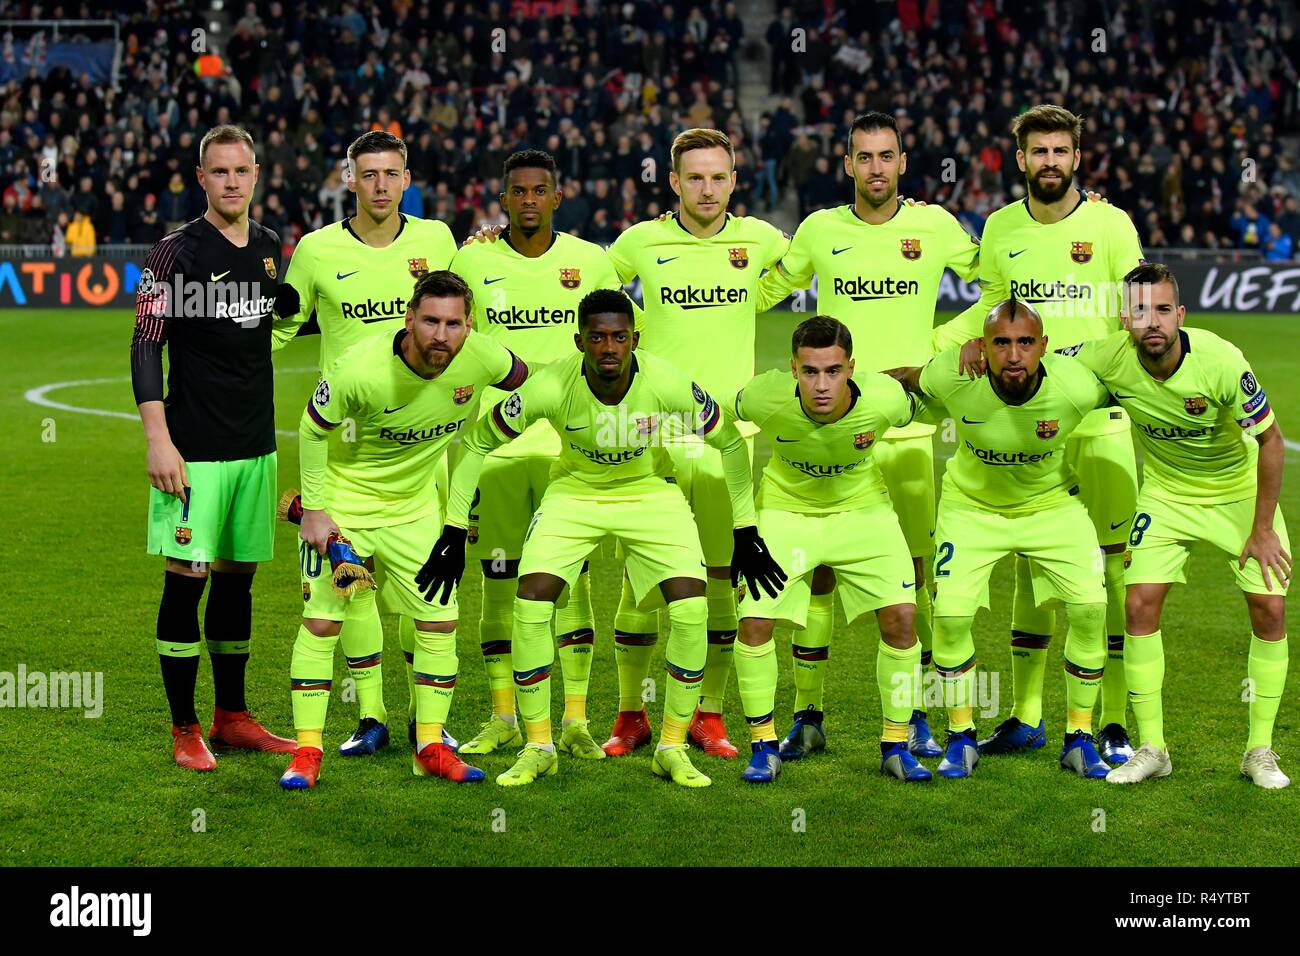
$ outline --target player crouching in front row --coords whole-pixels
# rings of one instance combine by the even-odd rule
[[[780,596],[766,596],[750,589],[739,605],[740,631],[735,650],[737,682],[752,737],[752,757],[742,779],[757,783],[773,781],[782,768],[773,721],[777,668],[773,629],[779,619],[803,629],[806,624],[815,570],[824,566],[833,571],[848,625],[868,610],[876,611],[881,637],[875,662],[883,716],[881,770],[905,781],[926,781],[933,776],[908,750],[908,733],[922,653],[914,631],[916,581],[910,551],[872,451],[878,435],[911,422],[918,406],[914,398],[889,376],[872,372],[853,380],[852,338],[846,326],[834,318],[819,315],[802,322],[793,334],[791,367],[797,386],[791,391],[789,373],[774,369],[754,377],[735,398],[736,416],[756,423],[775,448],[758,488],[758,522],[763,538],[792,577]]]
[[[463,783],[482,781],[483,771],[465,764],[442,740],[458,669],[456,650],[457,605],[451,583],[443,590],[440,605],[424,600],[415,580],[443,523],[434,483],[437,463],[462,425],[477,418],[475,402],[487,385],[513,390],[527,377],[526,365],[488,336],[471,332],[472,292],[460,277],[444,269],[421,275],[412,291],[403,328],[393,337],[371,337],[349,348],[327,371],[308,404],[300,425],[302,575],[304,614],[291,657],[291,700],[299,747],[279,783],[287,790],[315,787],[321,766],[323,729],[330,695],[334,650],[350,601],[374,599],[368,590],[346,597],[322,570],[331,549],[349,542],[358,557],[372,558],[386,574],[391,607],[415,620],[414,674],[416,714],[416,748],[412,771]],[[350,441],[329,443],[329,434],[345,421],[355,433]]]
[[[671,631],[666,648],[667,689],[661,738],[650,768],[657,775],[685,787],[704,787],[712,781],[693,767],[686,751],[686,732],[696,708],[707,650],[704,560],[693,516],[674,476],[664,442],[694,434],[721,451],[734,522],[733,574],[743,574],[751,591],[762,584],[775,596],[786,576],[768,552],[755,526],[749,459],[743,438],[713,398],[670,363],[635,349],[638,342],[632,303],[622,291],[603,289],[587,294],[578,305],[577,354],[549,365],[493,409],[463,440],[464,454],[452,477],[447,526],[419,582],[432,590],[454,584],[463,572],[469,507],[485,456],[541,420],[548,420],[564,442],[557,463],[526,537],[520,562],[512,638],[515,690],[528,741],[514,766],[496,778],[501,786],[523,786],[559,770],[550,725],[550,673],[555,653],[550,628],[556,602],[576,580],[588,555],[608,535],[623,545],[628,578],[638,607],[644,611],[666,602]]]

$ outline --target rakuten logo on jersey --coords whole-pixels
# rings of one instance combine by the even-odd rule
[[[498,310],[488,307],[484,310],[488,324],[501,326],[509,330],[515,330],[571,324],[576,323],[576,309],[566,309],[542,307],[532,309],[513,307]]]
[[[452,422],[440,424],[426,428],[393,429],[381,426],[379,433],[379,439],[393,441],[402,446],[414,445],[445,437],[458,431],[466,420],[462,418]]]
[[[689,285],[681,288],[660,288],[661,305],[674,305],[686,310],[725,306],[747,303],[749,291],[745,288],[730,288],[719,285],[709,288],[703,288]]]
[[[401,297],[395,297],[388,300],[379,300],[367,299],[363,301],[353,303],[345,302],[341,303],[341,314],[344,319],[355,319],[365,322],[370,322],[396,318],[405,315],[407,308],[405,299]]]
[[[1091,283],[1078,283],[1060,280],[1046,282],[1033,279],[1025,281],[1012,280],[1010,284],[1010,297],[1032,304],[1067,302],[1091,302],[1095,293]]]
[[[821,478],[836,477],[851,472],[866,462],[867,458],[845,464],[829,464],[797,461],[783,456],[780,459],[804,475],[813,478]]]
[[[878,278],[859,277],[833,278],[833,290],[835,294],[848,297],[854,301],[868,301],[901,297],[919,294],[919,281],[912,279],[896,279],[892,277]]]
[[[1183,440],[1203,437],[1213,432],[1214,426],[1209,426],[1193,429],[1188,429],[1178,425],[1169,425],[1161,426],[1142,423],[1137,424],[1142,433],[1155,440]]]
[[[966,439],[965,446],[979,460],[985,464],[995,466],[1008,466],[1030,464],[1041,462],[1053,456],[1055,451],[1048,451],[1043,453],[1009,452],[978,448]]]

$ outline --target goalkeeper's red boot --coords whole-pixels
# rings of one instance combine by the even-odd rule
[[[199,771],[214,771],[217,765],[216,758],[209,749],[202,736],[201,727],[197,722],[183,727],[172,725],[173,747],[173,754],[176,764],[187,769]]]
[[[231,712],[215,707],[213,722],[208,736],[214,746],[220,748],[282,753],[294,753],[299,747],[294,740],[277,736],[264,729],[247,711]]]
[[[652,738],[652,730],[644,708],[639,711],[619,711],[610,737],[601,747],[608,756],[624,756],[649,743]]]
[[[721,713],[703,712],[697,708],[688,733],[688,740],[708,754],[725,758],[734,758],[738,756],[739,751],[728,739]]]

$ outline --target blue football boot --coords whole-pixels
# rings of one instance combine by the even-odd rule
[[[881,745],[882,751],[881,772],[895,777],[905,782],[920,782],[932,780],[932,773],[919,762],[904,742],[894,742]]]
[[[948,734],[944,756],[938,767],[939,776],[956,779],[970,777],[979,760],[980,752],[976,740],[975,733],[973,729]]]
[[[752,755],[749,763],[742,774],[742,780],[753,783],[772,783],[780,773],[782,761],[777,749],[772,742],[765,742],[752,743]]]
[[[1103,760],[1115,765],[1123,764],[1129,760],[1135,752],[1125,727],[1121,724],[1111,723],[1100,730],[1096,737],[1096,741],[1099,753]]]
[[[779,756],[782,761],[799,759],[812,753],[824,750],[826,743],[826,738],[823,727],[824,712],[810,708],[794,713],[791,729],[779,745]]]
[[[1045,743],[1044,723],[1041,719],[1037,726],[1031,726],[1013,716],[998,725],[991,736],[979,742],[978,746],[981,754],[997,755],[1015,752],[1021,750],[1042,748]]]
[[[933,737],[928,721],[926,712],[922,710],[914,710],[909,721],[907,747],[911,754],[915,757],[939,757],[943,755],[943,751]]]
[[[1112,768],[1103,761],[1096,748],[1092,733],[1074,732],[1065,736],[1060,758],[1060,766],[1064,769],[1072,770],[1082,777],[1096,779],[1104,779]]]
[[[356,730],[339,748],[341,756],[370,756],[389,744],[389,727],[372,717],[366,717],[360,721]]]

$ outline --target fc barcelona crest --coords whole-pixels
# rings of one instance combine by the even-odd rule
[[[731,248],[729,251],[729,260],[731,265],[737,269],[744,269],[749,265],[749,261],[747,249],[743,247]]]
[[[410,258],[408,261],[408,268],[410,273],[414,278],[418,279],[429,271],[427,263],[427,258]]]
[[[1194,397],[1184,397],[1184,404],[1185,410],[1190,414],[1196,416],[1202,415],[1206,412],[1208,405],[1207,398],[1200,396]]]
[[[875,439],[875,434],[873,430],[865,433],[858,433],[854,435],[853,442],[855,449],[860,450],[864,450],[870,447],[873,443]]]
[[[473,384],[455,388],[453,395],[453,400],[456,405],[462,405],[466,403],[471,399],[474,389]]]
[[[1071,258],[1075,263],[1084,264],[1090,261],[1093,255],[1091,242],[1072,242],[1071,247]]]
[[[311,595],[311,590],[310,583],[304,581],[302,584],[302,594],[304,602],[310,601]]]
[[[637,434],[642,437],[647,437],[651,435],[654,430],[656,425],[656,421],[654,417],[636,418],[636,424]]]
[[[477,544],[479,537],[479,530],[477,525],[472,525],[467,530],[467,542],[470,544]]]
[[[559,279],[561,286],[571,290],[579,288],[581,282],[579,269],[561,268]]]
[[[1056,436],[1059,430],[1059,420],[1037,420],[1036,433],[1039,438],[1045,440],[1049,440]]]
[[[270,279],[276,279],[277,275],[277,269],[273,257],[265,257],[263,261],[264,268],[267,275]]]
[[[901,242],[901,253],[904,258],[911,261],[918,260],[922,253],[920,239],[903,239]]]
[[[192,531],[189,527],[178,526],[175,531],[175,540],[178,545],[185,546],[190,544],[192,537]]]

